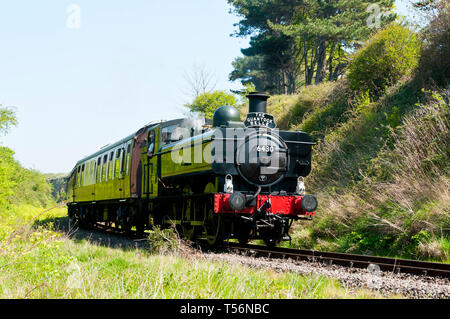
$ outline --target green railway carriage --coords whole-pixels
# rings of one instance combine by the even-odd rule
[[[224,106],[215,111],[213,121],[202,119],[180,119],[150,124],[125,138],[77,162],[68,179],[68,212],[70,219],[87,227],[101,222],[127,234],[134,226],[139,233],[156,225],[162,226],[175,225],[181,234],[189,239],[202,238],[213,244],[226,238],[236,238],[243,242],[253,238],[262,238],[270,245],[289,239],[288,231],[293,220],[301,218],[311,219],[318,203],[314,196],[304,194],[303,178],[311,171],[311,152],[313,143],[309,135],[303,132],[277,131],[271,115],[265,113],[267,94],[253,93],[248,96],[250,100],[250,110],[245,121],[241,123],[239,112],[231,106]]]
[[[130,178],[131,150],[134,145],[132,135],[89,156],[79,161],[71,172],[68,182],[67,191],[69,204],[78,203],[91,203],[106,200],[121,199],[130,197]]]

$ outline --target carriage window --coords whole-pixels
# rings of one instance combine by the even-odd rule
[[[76,179],[76,183],[77,187],[80,187],[81,177],[81,166],[82,165],[78,166],[77,170]]]
[[[109,157],[108,168],[108,180],[111,180],[113,176],[112,173],[113,175],[113,160],[114,152],[111,152]]]
[[[88,181],[89,167],[89,163],[85,163],[87,164],[83,164],[83,169],[82,167],[83,173],[83,185],[87,185]]]
[[[122,173],[122,175],[125,171],[125,165],[126,159],[125,154],[126,156],[125,148],[123,148],[122,151],[122,155],[121,164],[120,173]]]
[[[116,153],[114,167],[114,178],[118,178],[120,173],[120,160],[121,150],[120,148],[116,150]]]
[[[77,187],[81,187],[82,175],[82,169],[81,171],[82,165],[80,164],[79,168],[78,166],[77,179]]]
[[[130,164],[131,156],[130,151],[131,153],[131,143],[129,143],[127,147],[127,151],[126,160],[125,159],[126,163],[125,165],[126,169],[125,175],[128,175],[129,173]]]
[[[107,155],[104,155],[102,165],[102,170],[101,179],[102,181],[106,181],[106,165],[108,157]]]
[[[84,185],[84,181],[85,169],[85,165],[84,163],[81,167],[80,182],[80,187]]]
[[[100,183],[101,181],[101,157],[99,157],[97,161],[96,174],[96,183]]]
[[[91,182],[92,165],[92,163],[90,162],[88,162],[87,166],[86,177],[86,182],[90,184]]]
[[[94,182],[95,166],[95,160],[93,160],[91,161],[90,170],[90,180],[92,184]]]

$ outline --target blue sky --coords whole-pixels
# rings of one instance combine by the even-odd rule
[[[115,141],[135,131],[150,121],[182,117],[185,111],[182,105],[190,100],[185,93],[186,83],[183,74],[192,70],[194,64],[201,65],[214,74],[218,80],[216,88],[225,90],[240,88],[239,83],[228,83],[228,75],[232,70],[231,61],[241,55],[240,48],[248,46],[248,40],[230,37],[238,18],[230,13],[226,0],[135,0],[131,1],[79,0],[68,1],[58,0],[33,1],[16,0],[0,2],[0,38],[1,42],[0,59],[0,105],[16,107],[19,124],[6,137],[0,137],[0,143],[13,149],[16,153],[16,157],[25,167],[37,169],[43,172],[69,172],[77,160],[96,151],[102,146]],[[67,21],[71,13],[66,10],[72,2],[80,7],[80,28],[68,28]]]

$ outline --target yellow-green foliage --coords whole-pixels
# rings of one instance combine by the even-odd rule
[[[191,104],[184,104],[191,112],[195,112],[200,114],[208,118],[212,119],[214,113],[216,109],[220,107],[225,105],[236,106],[237,100],[235,96],[226,92],[222,91],[216,91],[212,92],[206,92],[201,94],[197,96]]]
[[[348,78],[353,90],[364,91],[369,90],[371,95],[375,97],[379,96],[385,91],[387,87],[393,84],[402,77],[406,75],[417,66],[418,62],[420,47],[418,36],[406,28],[397,24],[391,24],[388,27],[374,35],[366,45],[354,55],[349,68]]]
[[[45,176],[37,171],[23,168],[14,158],[14,152],[10,149],[6,147],[0,147],[0,209],[6,209],[8,205],[20,205],[24,204],[33,205],[39,207],[44,207],[54,202],[51,194],[51,186],[45,181]]]
[[[149,247],[151,252],[161,254],[169,254],[178,252],[181,243],[178,235],[176,231],[172,227],[168,228],[161,229],[159,226],[155,226],[152,230],[151,229],[147,238]]]
[[[290,123],[292,119],[292,111],[296,108],[298,99],[298,95],[274,95],[269,98],[267,108],[268,113],[274,116],[275,123],[276,123],[278,128],[283,129],[288,129]]]
[[[17,125],[17,119],[14,110],[9,108],[2,107],[1,103],[0,106],[0,135],[7,133],[10,127],[13,126]]]
[[[7,198],[13,194],[13,190],[17,183],[11,179],[15,172],[16,167],[17,167],[15,162],[13,158],[13,151],[5,147],[0,147],[0,207],[6,206]]]
[[[326,131],[331,129],[342,121],[345,117],[345,113],[349,107],[348,100],[350,93],[345,79],[337,82],[327,82],[302,88],[298,94],[285,96],[286,95],[277,95],[270,97],[268,105],[268,112],[274,115],[277,125],[280,129],[301,130],[310,133],[314,138],[323,137]]]

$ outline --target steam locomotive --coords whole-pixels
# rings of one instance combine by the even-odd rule
[[[164,227],[174,225],[180,234],[188,240],[203,239],[213,245],[228,239],[237,239],[242,243],[261,238],[268,245],[273,246],[284,240],[290,240],[289,229],[294,219],[312,219],[318,204],[315,196],[305,194],[304,179],[311,171],[311,155],[313,143],[308,133],[297,131],[281,131],[276,128],[274,117],[266,112],[268,94],[255,92],[248,95],[249,111],[242,123],[238,109],[231,106],[222,106],[215,111],[212,121],[201,118],[186,118],[150,124],[142,128],[135,133],[77,162],[68,179],[68,214],[71,220],[87,227],[97,223],[103,223],[126,233],[134,229],[140,233],[157,225]]]

